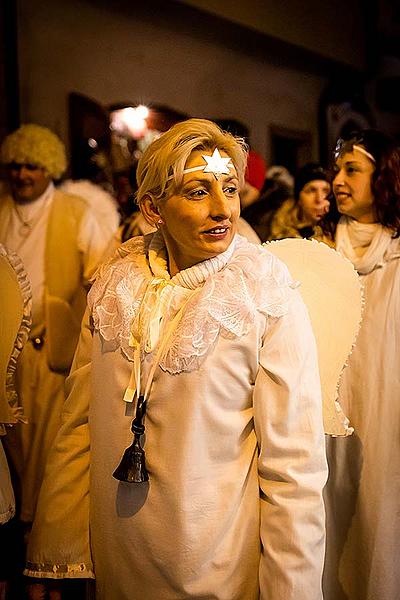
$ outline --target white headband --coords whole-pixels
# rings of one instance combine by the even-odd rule
[[[233,164],[230,157],[222,157],[219,151],[216,147],[212,155],[202,155],[202,157],[205,161],[204,165],[188,168],[183,170],[183,174],[199,171],[203,171],[205,173],[212,173],[217,180],[223,174],[229,174],[231,168],[233,168]],[[173,175],[167,178],[170,180],[173,178]]]
[[[353,149],[357,150],[362,153],[367,157],[373,162],[376,163],[376,161],[372,154],[371,154],[361,146],[357,145],[353,145]]]

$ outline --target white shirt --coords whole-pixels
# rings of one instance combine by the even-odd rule
[[[45,261],[46,231],[54,196],[55,187],[51,182],[44,193],[34,201],[24,205],[15,204],[11,211],[9,225],[4,244],[19,255],[23,262],[31,282],[32,289],[33,317],[32,327],[39,325],[43,320],[43,302],[45,282]],[[88,208],[81,221],[77,242],[79,250],[82,254],[83,276],[84,282],[88,282],[93,274],[106,250],[109,240],[105,238],[98,220],[94,212]],[[23,225],[23,222],[29,223],[29,228]]]

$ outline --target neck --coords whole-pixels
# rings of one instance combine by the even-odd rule
[[[172,254],[168,249],[168,245],[167,247],[168,265],[168,270],[171,277],[173,277],[182,269],[179,269],[176,263]]]
[[[169,238],[169,236],[163,233],[164,242],[166,247],[168,260],[168,271],[171,277],[173,277],[178,273],[183,270],[187,269],[191,267],[199,262],[202,262],[202,260],[191,259],[188,255],[183,255],[176,246]]]
[[[358,222],[362,224],[377,224],[379,223],[375,217],[373,216],[363,216],[356,219],[354,219],[350,218],[354,221]]]

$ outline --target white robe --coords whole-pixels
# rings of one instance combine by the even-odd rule
[[[364,287],[365,303],[362,325],[348,367],[344,371],[339,391],[339,400],[355,431],[349,438],[331,438],[328,442],[328,454],[330,474],[326,489],[327,523],[327,551],[324,578],[324,600],[398,600],[400,596],[400,359],[400,239],[396,238],[385,244],[376,244],[377,250],[353,261],[357,262]]]
[[[48,364],[48,358],[45,350],[36,350],[31,343],[27,343],[19,358],[16,376],[16,387],[28,421],[25,425],[18,425],[10,430],[5,441],[8,454],[20,481],[20,503],[19,518],[27,523],[33,521],[38,496],[48,455],[60,423],[60,417],[65,398],[64,388],[66,375],[52,371]],[[24,232],[13,202],[6,204],[2,211],[0,241],[20,256],[30,279],[32,288],[32,322],[31,337],[42,334],[46,327],[44,305],[45,286],[50,283],[46,280],[46,262],[59,260],[60,253],[50,257],[46,255],[46,246],[51,212],[56,192],[51,182],[42,195],[31,203],[17,207],[25,220],[30,220],[32,225],[29,231]],[[88,287],[90,279],[110,244],[110,235],[106,238],[93,210],[87,205],[80,222],[76,242],[81,259],[80,274],[82,286]],[[66,204],[72,197],[63,194]],[[66,218],[65,228],[71,227],[69,219]]]
[[[95,572],[97,600],[258,600],[320,600],[324,544],[324,510],[321,492],[327,476],[316,349],[307,312],[297,290],[292,289],[286,268],[264,248],[254,246],[237,236],[228,252],[177,274],[163,299],[163,322],[168,330],[171,315],[189,298],[185,314],[170,345],[170,351],[155,372],[146,415],[145,452],[150,481],[142,484],[122,484],[111,477],[125,449],[131,442],[131,405],[122,401],[132,371],[131,350],[127,344],[130,328],[123,330],[129,310],[134,317],[144,282],[154,278],[146,264],[141,275],[138,265],[143,257],[137,253],[142,237],[125,243],[126,255],[107,268],[90,292],[94,332],[87,319],[68,384],[69,392],[62,423],[48,467],[28,550],[28,574],[37,577],[89,577]],[[152,336],[158,320],[150,319]],[[149,295],[155,309],[159,298]],[[159,340],[167,331],[161,326]]]

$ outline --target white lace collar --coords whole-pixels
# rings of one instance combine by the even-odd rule
[[[160,367],[171,373],[195,370],[219,336],[235,338],[245,335],[253,324],[257,311],[276,317],[281,316],[286,312],[291,279],[285,266],[264,248],[249,243],[238,234],[226,252],[183,271],[170,278],[166,265],[166,256],[160,233],[130,240],[119,248],[116,256],[103,267],[88,296],[88,304],[92,314],[94,326],[104,341],[108,342],[114,350],[119,347],[128,360],[133,360],[134,349],[140,342],[143,352],[153,352],[163,327],[168,327],[183,306],[183,314],[172,336],[168,350],[160,362]]]

